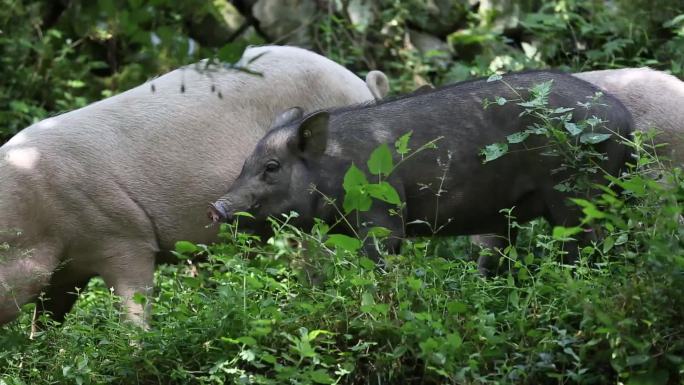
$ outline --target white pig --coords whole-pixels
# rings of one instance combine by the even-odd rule
[[[616,97],[624,104],[633,116],[637,130],[644,131],[654,128],[658,130],[658,134],[654,139],[655,144],[668,144],[658,149],[658,155],[663,155],[670,159],[674,166],[684,166],[684,83],[674,76],[648,68],[624,68],[624,69],[591,71],[573,74],[578,78],[588,81]]]
[[[194,66],[179,69],[126,92],[74,111],[40,121],[20,132],[0,148],[0,325],[16,317],[22,304],[32,301],[43,291],[50,300],[38,306],[41,311],[48,310],[60,321],[75,302],[74,287],[84,285],[92,277],[98,275],[120,296],[127,318],[143,326],[149,309],[132,300],[134,293],[149,295],[152,286],[155,263],[161,261],[178,239],[207,244],[215,240],[216,228],[207,228],[206,208],[208,203],[224,193],[241,168],[245,158],[278,113],[294,105],[303,106],[307,111],[373,100],[372,90],[382,89],[386,78],[375,70],[369,78],[369,85],[341,66],[313,52],[293,47],[265,46],[247,48],[240,63],[264,76],[226,69],[208,73],[196,71]]]

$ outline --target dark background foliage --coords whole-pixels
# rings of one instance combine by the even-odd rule
[[[44,1],[0,0],[0,137],[5,139],[24,127],[47,116],[73,109],[138,85],[150,78],[205,57],[214,56],[229,59],[244,45],[270,42],[296,44],[316,50],[361,74],[371,69],[382,69],[392,78],[394,91],[407,91],[427,82],[438,84],[504,71],[543,67],[577,70],[646,65],[684,75],[684,22],[682,1],[616,0],[612,1],[566,0],[544,1],[476,0],[387,0],[373,1],[351,0],[226,1],[190,0],[62,0]]]

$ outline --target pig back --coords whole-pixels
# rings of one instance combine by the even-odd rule
[[[605,121],[605,127],[596,128],[599,133],[615,133],[611,139],[596,145],[596,150],[608,155],[601,168],[616,176],[630,153],[617,137],[627,137],[633,128],[632,118],[620,101],[607,94],[587,109],[577,103],[586,102],[600,89],[586,82],[561,73],[536,71],[504,76],[503,81],[476,80],[453,85],[418,95],[411,95],[370,106],[333,111],[329,155],[362,165],[375,147],[382,143],[392,143],[405,133],[413,132],[409,147],[414,149],[437,138],[436,148],[424,150],[398,168],[392,182],[400,186],[405,193],[409,221],[425,221],[451,225],[445,230],[458,234],[490,232],[491,218],[501,218],[500,209],[519,206],[537,196],[551,191],[556,184],[568,176],[567,172],[555,172],[565,160],[561,157],[544,155],[549,149],[549,142],[544,135],[532,135],[519,144],[508,144],[509,151],[499,159],[486,163],[481,152],[486,146],[496,143],[506,143],[509,135],[519,133],[540,122],[529,115],[521,115],[523,108],[517,103],[530,97],[528,89],[545,81],[553,81],[549,99],[549,108],[570,107],[575,122],[595,116]],[[544,215],[544,205],[530,205],[520,213],[520,221]],[[500,96],[508,101],[504,105],[490,104],[485,108],[484,100],[495,101]],[[596,182],[605,182],[600,174]],[[420,229],[412,234],[421,235]]]
[[[153,234],[160,249],[170,249],[177,240],[209,242],[215,239],[216,228],[206,229],[205,207],[214,197],[225,192],[239,171],[244,159],[277,113],[295,104],[309,110],[371,100],[372,96],[364,82],[342,67],[316,54],[298,48],[269,46],[248,49],[243,60],[263,54],[249,66],[252,71],[260,72],[261,76],[229,69],[201,73],[190,67],[177,70],[126,92],[80,109],[47,119],[22,131],[17,139],[6,144],[1,151],[5,156],[10,149],[34,152],[39,155],[28,171],[42,183],[34,186],[16,179],[13,190],[26,191],[37,188],[52,192],[49,200],[32,202],[35,206],[49,205],[49,219],[70,239],[77,240],[79,234],[110,230],[116,228]],[[9,188],[0,188],[0,209],[13,205],[4,190]],[[3,170],[3,185],[9,186],[7,179]],[[17,164],[8,166],[16,170]]]

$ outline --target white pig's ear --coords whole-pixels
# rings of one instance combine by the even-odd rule
[[[292,123],[302,118],[303,116],[303,112],[302,108],[298,107],[292,107],[278,114],[271,125],[271,128],[275,128],[284,126]]]
[[[303,120],[297,129],[296,137],[297,149],[303,156],[315,158],[324,154],[327,146],[329,115],[328,111],[320,111],[310,115]]]

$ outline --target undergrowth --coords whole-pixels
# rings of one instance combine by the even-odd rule
[[[328,234],[329,226],[319,223],[308,233],[288,225],[289,216],[272,221],[275,235],[264,243],[231,225],[221,224],[222,243],[210,246],[179,242],[176,251],[180,264],[162,266],[156,274],[153,319],[147,332],[121,321],[115,299],[98,279],[91,283],[62,327],[49,327],[29,341],[31,305],[27,306],[19,321],[4,327],[0,337],[0,381],[1,385],[64,383],[87,384],[399,384],[677,384],[684,380],[684,329],[682,325],[684,266],[680,202],[684,196],[684,175],[680,169],[667,169],[651,151],[652,133],[637,133],[628,143],[635,151],[630,172],[615,179],[591,201],[575,200],[584,209],[585,221],[601,233],[601,240],[585,247],[578,265],[559,265],[562,242],[541,221],[515,225],[521,233],[515,246],[500,251],[507,273],[490,279],[480,277],[469,245],[459,239],[405,239],[399,255],[382,255],[383,264],[379,266],[361,252],[362,240]],[[381,157],[389,150],[386,145],[370,158],[391,168]],[[403,152],[410,135],[405,135],[394,147]],[[580,135],[561,123],[556,129]]]

